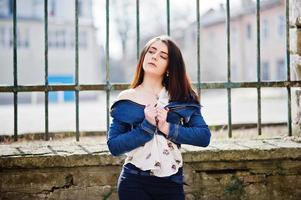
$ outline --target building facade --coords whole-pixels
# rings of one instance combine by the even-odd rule
[[[256,13],[256,6],[255,1],[249,0],[242,0],[240,6],[236,8],[230,8],[230,16],[231,76],[231,81],[257,81],[257,36]],[[286,34],[285,11],[285,0],[265,0],[261,1],[260,14],[261,65],[261,80],[265,81],[272,80],[286,80]],[[201,78],[202,81],[227,81],[227,38],[226,15],[226,6],[221,4],[218,10],[210,9],[200,17],[201,28],[200,32]],[[196,26],[196,21],[188,26],[185,31],[183,40],[186,53],[188,66],[197,66],[196,53],[196,31],[192,31]],[[196,73],[191,72],[196,70],[194,68],[189,70],[194,80],[196,80]],[[296,78],[291,72],[293,81]]]
[[[44,78],[45,74],[44,35],[44,0],[23,0],[17,2],[17,42],[18,48],[17,53],[18,57],[17,61],[18,65],[18,85],[43,85],[45,82]],[[48,78],[49,84],[71,84],[75,82],[75,5],[74,0],[66,0],[62,1],[56,0],[48,0]],[[80,84],[101,82],[100,49],[96,41],[96,29],[93,23],[92,8],[92,0],[79,0],[79,6],[78,10],[79,18],[79,80]],[[0,84],[5,85],[13,85],[13,0],[0,0]],[[50,92],[50,102],[65,101],[72,101],[74,98],[73,92]],[[38,94],[32,93],[33,94],[20,95],[20,102],[33,102],[42,101],[43,93]],[[7,95],[1,94],[0,102],[5,103],[10,101]]]

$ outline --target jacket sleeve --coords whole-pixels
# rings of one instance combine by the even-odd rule
[[[209,145],[211,136],[211,133],[208,127],[201,114],[200,110],[197,110],[197,111],[193,113],[188,123],[188,127],[184,127],[179,124],[176,124],[170,123],[168,136],[166,137],[170,140],[176,143],[183,144],[187,144],[197,146],[205,147]]]
[[[151,124],[145,119],[143,120],[141,124],[129,131],[129,126],[127,123],[120,121],[117,119],[113,118],[113,120],[110,126],[108,133],[108,138],[107,143],[109,150],[113,156],[118,156],[134,149],[144,144],[152,139],[154,135],[156,128],[155,126]]]

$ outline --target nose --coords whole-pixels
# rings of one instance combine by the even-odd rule
[[[152,55],[152,59],[157,60],[157,55],[158,57],[159,53],[155,53]]]

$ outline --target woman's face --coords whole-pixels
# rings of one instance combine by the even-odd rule
[[[166,44],[159,40],[157,41],[156,41],[152,44],[151,45],[145,55],[143,63],[143,68],[145,73],[149,73],[154,75],[163,76],[167,68],[168,62],[168,48]]]

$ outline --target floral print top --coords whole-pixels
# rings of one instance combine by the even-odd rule
[[[155,176],[161,177],[170,176],[177,173],[178,169],[183,166],[183,162],[181,153],[177,145],[167,139],[163,135],[155,134],[152,140],[146,143],[142,146],[135,149],[127,153],[126,152],[127,157],[124,164],[131,163],[142,170],[151,170],[151,173]],[[169,100],[169,95],[165,88],[163,87],[159,94],[157,102],[157,106],[163,107],[167,105]]]

